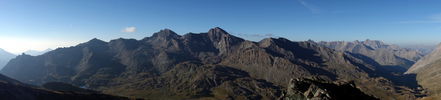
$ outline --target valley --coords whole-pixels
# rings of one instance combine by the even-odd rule
[[[416,50],[407,49],[377,41],[371,40],[351,42],[324,42],[304,41],[296,42],[283,38],[267,38],[257,42],[247,40],[237,37],[218,27],[215,27],[204,33],[188,33],[184,35],[180,35],[169,29],[164,29],[140,40],[120,38],[106,42],[95,38],[87,42],[69,47],[59,48],[39,56],[20,55],[10,61],[0,73],[28,84],[40,86],[52,82],[59,82],[71,84],[75,86],[118,96],[149,99],[247,99],[251,100],[260,99],[278,99],[289,98],[288,94],[297,98],[344,98],[335,93],[349,90],[333,90],[333,87],[341,85],[346,82],[351,82],[350,87],[345,87],[358,94],[366,96],[367,100],[375,99],[390,100],[418,99],[427,96],[426,90],[419,85],[417,81],[420,75],[410,74],[404,74],[414,63],[418,63],[421,58],[425,59],[424,54]],[[315,91],[326,88],[331,96],[318,97],[305,95],[295,95],[305,91],[306,86]],[[312,84],[303,86],[299,83],[294,90],[289,90],[292,86],[289,80],[301,78],[312,81],[304,81]],[[422,81],[423,87],[430,83]],[[354,99],[358,97],[344,97],[348,99]]]

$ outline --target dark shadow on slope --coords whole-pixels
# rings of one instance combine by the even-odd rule
[[[351,62],[350,63],[356,66],[357,66],[364,71],[371,77],[378,77],[378,76],[375,71],[377,68],[375,66],[380,66],[377,62],[370,58],[366,56],[358,54],[350,53],[351,52],[346,52],[346,53],[351,55],[359,59],[363,60],[363,61],[372,65],[374,65],[374,67],[376,68],[371,68],[362,64],[356,62],[351,59],[350,59],[345,56],[345,59],[349,59],[347,60]]]
[[[332,80],[336,80],[337,75],[334,74],[318,67],[324,67],[328,66],[324,64],[323,58],[317,55],[319,54],[316,50],[308,48],[309,47],[304,47],[302,46],[314,45],[307,42],[293,42],[289,40],[282,38],[278,38],[280,39],[273,39],[274,42],[276,46],[287,51],[288,51],[294,55],[289,55],[281,53],[283,51],[277,51],[277,49],[275,48],[265,48],[267,52],[268,53],[274,56],[280,57],[283,58],[288,58],[288,60],[292,63],[297,64],[301,66],[310,72],[315,74],[318,75],[323,75],[328,77]],[[319,65],[315,66],[306,64],[304,63],[306,62],[297,60],[297,59],[301,59],[303,60],[317,63]]]
[[[374,68],[371,70],[367,67],[362,64],[358,64],[354,62],[350,62],[352,63],[357,66],[358,66],[365,71],[368,72],[369,76],[376,77],[383,77],[387,79],[392,81],[395,85],[401,86],[405,86],[410,88],[415,89],[419,86],[417,82],[416,77],[415,75],[408,75],[403,73],[406,72],[407,69],[403,68],[405,67],[397,66],[383,66],[379,64],[374,60],[366,56],[360,54],[356,54],[347,52],[349,54],[350,54],[355,57],[362,60],[367,63],[372,65],[376,68]]]
[[[398,66],[396,67],[400,67],[404,69],[403,73],[407,71],[407,69],[408,69],[414,64],[416,63],[414,62],[409,60],[395,55],[394,57],[395,57],[400,60],[403,61],[403,64],[401,64]]]

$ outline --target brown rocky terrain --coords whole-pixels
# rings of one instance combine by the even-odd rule
[[[69,83],[73,85],[120,96],[137,97],[149,99],[249,99],[278,99],[282,98],[291,78],[298,78],[317,77],[325,81],[354,81],[354,86],[363,92],[376,98],[389,100],[396,99],[415,99],[420,96],[414,91],[417,83],[408,83],[406,79],[400,76],[395,76],[373,59],[362,55],[334,50],[313,41],[295,42],[282,38],[269,38],[256,42],[246,40],[234,36],[219,28],[214,28],[205,33],[189,33],[181,36],[168,29],[163,30],[141,40],[127,39],[118,39],[107,42],[96,39],[72,47],[60,48],[39,56],[21,55],[9,62],[1,72],[6,75],[26,83],[41,85],[48,82],[58,82]]]
[[[356,88],[355,84],[352,82],[338,82],[336,83],[322,82],[318,80],[314,80],[301,78],[299,79],[291,79],[287,88],[288,88],[285,99],[288,100],[356,100],[377,100],[377,98],[372,97],[365,94]],[[352,94],[350,95],[347,94]]]
[[[410,75],[412,75],[416,74],[418,82],[418,83],[422,85],[422,88],[427,89],[429,93],[430,98],[437,99],[441,99],[441,88],[439,84],[441,79],[441,73],[440,75],[441,69],[441,45],[437,45],[439,46],[435,49],[429,54],[423,58],[410,68],[406,73]]]
[[[425,68],[423,67],[434,62],[438,60],[439,59],[441,59],[441,45],[438,45],[438,47],[434,49],[431,53],[426,56],[425,56],[420,60],[417,62],[410,68],[409,69],[406,73],[417,73],[421,70]]]
[[[99,93],[85,93],[73,91],[55,91],[46,89],[24,84],[19,82],[15,80],[2,75],[0,75],[0,99],[3,100],[129,100],[128,98],[122,97],[107,95]]]

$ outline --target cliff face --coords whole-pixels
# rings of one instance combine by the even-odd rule
[[[363,56],[337,51],[311,41],[295,42],[282,38],[268,38],[258,42],[248,41],[234,36],[219,28],[214,28],[205,33],[196,34],[191,33],[181,36],[168,29],[161,30],[151,37],[147,37],[141,40],[127,39],[118,39],[107,42],[96,39],[69,48],[60,48],[39,56],[21,55],[10,61],[1,73],[24,82],[38,85],[52,81],[70,83],[76,86],[80,86],[113,94],[150,98],[188,99],[193,98],[228,98],[237,99],[241,98],[252,99],[276,99],[281,97],[283,91],[291,78],[318,77],[326,81],[351,80],[365,93],[383,99],[390,99],[403,97],[408,98],[415,98],[408,87],[400,85],[390,78],[387,72],[382,71],[382,67]]]

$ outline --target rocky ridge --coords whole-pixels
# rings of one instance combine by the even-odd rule
[[[111,94],[152,99],[189,99],[206,98],[229,99],[277,99],[282,97],[283,92],[287,87],[291,78],[316,77],[328,81],[353,80],[360,90],[369,95],[382,99],[417,98],[412,92],[413,88],[402,85],[390,77],[389,73],[383,72],[380,65],[359,55],[334,50],[312,41],[295,42],[282,38],[269,38],[256,42],[246,40],[232,35],[220,28],[212,28],[206,33],[189,33],[181,36],[168,29],[161,30],[151,36],[140,40],[128,39],[117,39],[107,42],[96,39],[72,47],[60,48],[39,56],[20,55],[8,63],[1,73],[26,83],[41,85],[48,82],[63,82]]]

